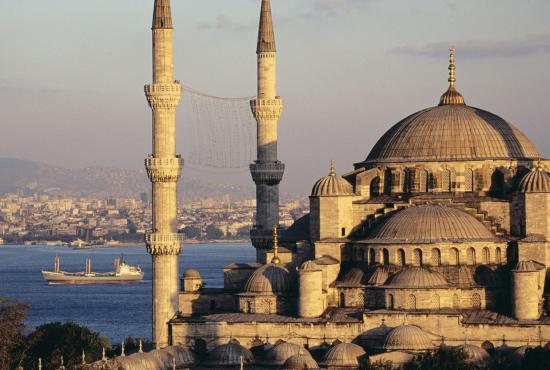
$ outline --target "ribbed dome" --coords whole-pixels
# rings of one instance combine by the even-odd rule
[[[279,366],[284,365],[287,360],[291,357],[295,355],[300,355],[304,354],[309,355],[309,354],[305,348],[299,345],[287,342],[282,342],[274,347],[267,353],[266,358],[266,362],[270,365],[277,365]]]
[[[419,327],[412,325],[401,325],[390,331],[386,337],[384,344],[384,349],[389,350],[424,350],[434,348],[430,336]]]
[[[465,353],[466,357],[466,362],[471,363],[477,366],[484,366],[492,359],[486,350],[480,347],[473,345],[469,344],[465,344],[457,347],[456,346],[456,350],[461,350]]]
[[[550,193],[550,176],[544,171],[542,167],[538,166],[523,177],[519,184],[518,191],[522,193]]]
[[[219,346],[208,352],[206,362],[205,360],[205,365],[212,366],[236,366],[240,365],[241,357],[245,365],[246,364],[254,364],[254,356],[249,350],[239,344],[237,341],[231,340],[229,343]]]
[[[434,271],[431,271],[422,267],[415,266],[413,267],[406,268],[392,277],[387,285],[396,288],[431,288],[444,287],[448,286],[448,283],[442,275]]]
[[[308,260],[301,265],[299,270],[304,271],[319,271],[321,270],[320,266],[316,264],[313,260]]]
[[[291,279],[291,275],[286,268],[278,264],[267,264],[257,269],[252,275],[251,275],[246,284],[244,290],[247,293],[268,293],[283,294],[288,292],[292,289]]]
[[[354,195],[353,186],[346,180],[335,173],[333,164],[331,161],[331,169],[329,175],[324,177],[317,181],[313,187],[312,191],[311,196],[331,196]]]
[[[494,241],[495,237],[485,226],[474,217],[458,209],[436,205],[423,205],[419,206],[407,208],[396,213],[386,220],[379,226],[375,230],[366,240],[374,243],[387,243],[391,244],[400,243],[427,243],[451,241],[453,242],[472,241]]]
[[[358,285],[365,284],[365,275],[364,271],[359,268],[353,268],[346,272],[341,281],[341,283],[349,285]]]
[[[201,279],[201,276],[198,270],[194,269],[188,269],[184,271],[183,278],[186,279]]]
[[[323,360],[323,364],[328,368],[337,367],[348,367],[356,369],[359,365],[359,359],[366,354],[363,348],[355,344],[351,343],[339,343],[329,349],[325,356]]]
[[[285,361],[284,366],[284,370],[293,370],[314,369],[319,369],[319,366],[315,360],[308,354],[298,354],[292,356]]]
[[[544,265],[532,260],[528,260],[530,261],[522,261],[518,262],[514,270],[511,271],[518,272],[536,272],[541,270],[545,268],[545,266]]]
[[[515,127],[503,119],[487,111],[464,105],[451,104],[433,107],[415,113],[399,122],[383,135],[373,148],[365,162],[376,163],[430,161],[455,161],[497,159],[535,159],[540,157],[539,152],[526,136]]]

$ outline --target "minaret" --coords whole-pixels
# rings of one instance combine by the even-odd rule
[[[175,137],[175,112],[180,100],[182,88],[179,82],[174,80],[173,63],[173,33],[170,0],[155,0],[152,30],[153,36],[153,83],[145,86],[145,93],[153,114],[152,123],[152,154],[144,161],[152,186],[152,228],[145,236],[147,250],[152,256],[153,269],[152,280],[153,309],[152,313],[153,341],[158,348],[169,345],[168,321],[174,317],[178,309],[178,255],[181,250],[182,235],[177,233],[176,196],[176,186],[181,174],[183,159],[176,154]]]
[[[251,239],[254,246],[257,250],[257,261],[265,263],[265,251],[271,247],[273,242],[272,226],[279,224],[279,184],[282,179],[284,171],[284,164],[277,159],[277,144],[278,136],[277,129],[278,121],[283,109],[283,101],[276,95],[276,50],[272,19],[270,0],[262,0],[257,49],[258,77],[257,98],[251,101],[252,111],[257,121],[257,159],[250,167],[253,180],[256,185],[256,217],[255,224],[251,232]]]

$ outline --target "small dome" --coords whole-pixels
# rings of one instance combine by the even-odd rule
[[[379,266],[371,276],[366,284],[371,285],[376,285],[374,286],[384,285],[388,279],[389,275],[389,273],[387,269]]]
[[[341,177],[336,174],[334,170],[333,162],[331,162],[331,169],[329,175],[324,177],[317,181],[313,187],[312,191],[311,196],[317,197],[322,196],[333,196],[354,195],[353,187],[348,181]]]
[[[537,166],[523,177],[519,184],[518,191],[521,193],[550,193],[550,177],[544,170],[541,166]]]
[[[343,277],[340,283],[347,285],[363,285],[365,282],[365,274],[363,270],[359,268],[354,267],[347,271]]]
[[[339,343],[330,348],[326,354],[323,360],[323,364],[329,368],[336,367],[348,367],[356,369],[359,365],[360,358],[366,354],[363,348],[355,344],[351,343]]]
[[[308,260],[301,265],[299,270],[304,271],[319,271],[321,270],[320,266],[316,264],[313,260]]]
[[[511,356],[513,361],[518,362],[519,362],[526,356],[526,351],[537,347],[530,345],[525,345],[520,347],[519,347],[513,352]]]
[[[516,272],[536,272],[541,270],[545,268],[545,266],[544,265],[539,263],[532,260],[528,260],[530,261],[522,261],[518,262],[514,270],[511,271]]]
[[[236,366],[240,365],[241,357],[244,364],[254,364],[254,356],[249,350],[239,344],[238,341],[232,340],[226,344],[218,346],[209,352],[207,354],[206,360],[204,361],[205,365],[212,366]]]
[[[183,278],[186,279],[201,279],[201,276],[198,270],[194,269],[188,269],[184,271]]]
[[[421,205],[407,208],[397,212],[381,223],[365,241],[373,243],[395,244],[400,243],[429,243],[450,241],[454,242],[475,241],[494,241],[495,237],[481,222],[471,215],[459,209],[437,205]]]
[[[287,342],[282,342],[274,347],[268,352],[266,356],[266,360],[267,364],[279,366],[284,365],[287,360],[291,357],[297,355],[309,354],[305,348],[299,345]]]
[[[435,288],[448,286],[448,283],[440,273],[433,271],[431,271],[426,268],[416,266],[406,268],[392,277],[387,285],[394,288]]]
[[[473,345],[469,344],[465,344],[455,348],[456,350],[460,350],[464,352],[466,356],[466,362],[476,365],[481,367],[486,365],[491,359],[489,353],[484,349],[480,347]]]
[[[293,370],[314,369],[319,369],[319,365],[317,363],[309,354],[298,354],[290,357],[285,361],[284,366],[284,370]]]
[[[419,351],[434,348],[432,341],[428,333],[427,333],[417,326],[404,324],[391,330],[386,337],[383,348],[387,350],[408,350]]]
[[[266,264],[252,273],[245,286],[244,291],[247,293],[270,293],[281,294],[288,293],[292,288],[291,274],[289,272],[286,268],[278,264]]]

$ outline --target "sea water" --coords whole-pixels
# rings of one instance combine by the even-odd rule
[[[78,250],[65,247],[37,246],[0,246],[0,296],[28,304],[27,324],[29,330],[41,324],[53,322],[73,322],[87,326],[107,337],[114,343],[119,343],[127,337],[151,338],[151,258],[143,246],[86,249]],[[205,287],[223,287],[223,267],[232,262],[253,262],[255,258],[255,249],[249,244],[237,243],[233,244],[201,244],[185,245],[179,259],[180,275],[186,268],[195,268],[201,273]],[[93,271],[99,272],[114,271],[113,260],[123,255],[124,260],[131,265],[139,265],[145,273],[144,280],[139,283],[116,285],[49,285],[42,279],[41,270],[53,271],[53,259],[57,254],[61,260],[61,269],[65,271],[85,271],[85,258],[90,258]]]

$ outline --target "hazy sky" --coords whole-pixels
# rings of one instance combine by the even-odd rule
[[[279,124],[279,158],[288,165],[282,189],[307,192],[317,178],[327,173],[330,159],[334,159],[339,173],[352,169],[352,163],[363,160],[379,137],[392,125],[407,115],[436,103],[447,86],[447,48],[456,45],[458,87],[469,104],[491,111],[514,123],[529,136],[545,156],[550,156],[550,72],[550,1],[546,0],[272,0],[277,39],[279,68],[279,92],[285,101],[285,110]],[[153,0],[0,0],[0,115],[2,129],[0,156],[31,159],[64,166],[108,165],[142,169],[144,156],[150,152],[150,112],[143,94],[143,85],[151,80],[150,28]],[[256,94],[255,46],[260,0],[173,0],[176,78],[188,85],[219,96],[248,96]],[[208,172],[186,171],[195,177],[225,179]],[[230,178],[241,178],[243,183],[252,183],[246,170]]]

